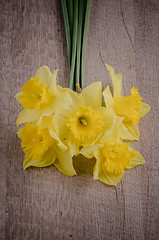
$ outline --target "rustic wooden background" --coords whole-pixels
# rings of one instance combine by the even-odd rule
[[[88,239],[95,240],[148,239],[155,240],[159,239],[159,150],[158,145],[159,127],[158,123],[159,111],[159,0],[96,0],[92,1],[91,17],[89,27],[86,51],[85,84],[87,85],[94,81],[102,81],[104,87],[112,83],[104,65],[104,62],[114,66],[116,72],[123,72],[123,94],[129,94],[132,86],[137,87],[144,101],[150,104],[151,112],[141,120],[139,126],[141,133],[140,142],[132,145],[144,155],[146,164],[126,172],[121,182],[116,187],[110,187],[92,179],[92,169],[95,161],[88,161],[88,169],[83,168],[86,163],[84,158],[78,157],[74,162],[79,176],[73,177],[68,177],[60,173],[52,166],[43,169],[31,168],[26,171],[22,170],[23,155],[20,142],[16,134],[17,128],[15,123],[18,112],[22,109],[13,97],[23,84],[32,77],[39,66],[47,65],[53,70],[59,68],[58,83],[64,87],[68,87],[68,80],[69,76],[65,35],[60,4],[59,0],[1,0],[1,37],[0,41],[1,49],[1,112],[1,122],[0,203],[0,239],[15,240],[39,240],[66,239],[83,240]]]

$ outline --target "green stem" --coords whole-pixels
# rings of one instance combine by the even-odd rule
[[[72,35],[73,21],[73,0],[67,0],[68,12],[69,17],[70,31],[71,37]]]
[[[84,29],[83,38],[82,50],[81,63],[81,87],[83,90],[84,86],[84,72],[85,56],[85,52],[86,44],[87,34],[89,22],[90,14],[91,4],[91,0],[87,0],[86,12],[85,17]]]
[[[65,28],[66,37],[67,45],[68,54],[69,62],[69,67],[71,64],[71,42],[70,31],[69,22],[67,9],[66,0],[61,0],[61,3],[63,15]]]
[[[74,0],[74,14],[73,29],[72,45],[72,56],[71,61],[70,76],[70,81],[69,88],[73,90],[74,90],[74,75],[75,65],[76,55],[77,39],[77,34],[78,18],[78,0]]]
[[[84,0],[80,0],[79,7],[79,15],[78,30],[77,48],[76,66],[76,71],[75,76],[76,84],[80,85],[80,63],[81,53],[81,49],[82,33],[83,23],[84,7]]]

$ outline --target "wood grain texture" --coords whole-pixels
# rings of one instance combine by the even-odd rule
[[[159,127],[158,123],[159,113],[159,50],[158,46],[159,40],[159,0],[114,0],[110,1],[106,0],[92,1],[91,17],[89,27],[86,51],[85,86],[94,81],[102,81],[104,87],[112,84],[109,75],[105,68],[104,62],[114,66],[116,72],[123,72],[123,94],[128,94],[132,86],[137,87],[144,101],[150,104],[151,112],[141,120],[139,126],[141,134],[140,143],[133,143],[133,146],[143,154],[146,160],[146,164],[126,172],[121,182],[116,187],[110,187],[92,179],[92,171],[95,161],[88,160],[88,170],[84,169],[87,160],[80,156],[73,161],[78,173],[77,177],[68,177],[57,171],[55,167],[51,166],[43,169],[31,168],[26,171],[22,170],[23,155],[20,142],[16,134],[17,128],[15,123],[17,115],[22,108],[13,97],[23,84],[33,76],[37,68],[47,64],[51,70],[59,68],[58,83],[64,87],[68,87],[68,80],[69,76],[65,36],[59,0],[29,0],[1,0],[1,7],[1,81],[1,145],[0,192],[0,239],[14,240],[50,240],[55,239],[59,240],[66,239],[85,240],[112,239],[121,240],[126,239],[139,240],[148,239],[155,240],[159,239],[159,163],[158,159],[159,153],[158,143]]]

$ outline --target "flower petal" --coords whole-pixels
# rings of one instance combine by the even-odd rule
[[[57,158],[54,163],[54,164],[58,169],[60,171],[64,174],[69,176],[73,176],[76,175],[75,169],[74,169],[73,165],[73,161],[69,151],[63,152],[56,149]]]
[[[95,156],[97,160],[93,171],[94,179],[97,179],[102,182],[108,185],[111,185],[116,186],[118,182],[122,179],[124,173],[117,175],[108,173],[108,172],[102,170],[101,164],[99,163],[101,163],[101,159],[100,159],[101,157],[99,152],[97,152],[96,151]]]
[[[58,88],[61,92],[65,92],[69,93],[70,96],[72,100],[72,104],[73,103],[69,109],[69,114],[76,112],[77,108],[81,105],[84,105],[85,104],[85,100],[83,96],[80,94],[71,90],[72,89],[61,88],[59,85]]]
[[[26,154],[23,164],[23,168],[24,170],[29,167],[31,166],[38,167],[46,167],[52,164],[53,164],[53,163],[55,160],[56,156],[54,150],[51,148],[49,148],[47,152],[43,154],[43,156],[41,158],[37,159],[33,159],[29,158]]]
[[[49,88],[52,82],[53,75],[48,66],[45,66],[41,67],[37,70],[35,74],[35,78],[39,78],[40,79],[40,83],[46,83],[48,88]]]
[[[36,110],[23,109],[19,114],[17,118],[16,123],[18,125],[22,124],[26,122],[36,122],[38,120],[39,114],[40,113],[39,110],[35,109]]]
[[[116,117],[116,116],[112,110],[108,110],[107,108],[103,107],[102,106],[99,110],[100,113],[102,117],[102,121],[104,122],[104,130],[105,130],[111,127],[113,124]]]
[[[56,80],[58,69],[54,70],[51,80],[51,82],[50,86],[48,90],[51,94],[56,94],[57,92],[57,81]]]
[[[110,91],[109,86],[107,86],[103,92],[104,101],[106,105],[106,108],[110,109],[108,108],[113,108],[114,102],[114,100]]]
[[[139,165],[141,165],[145,163],[145,160],[143,156],[137,151],[136,150],[136,155],[132,160],[131,158],[129,169],[130,169]]]
[[[60,93],[54,98],[52,106],[51,105],[52,112],[61,113],[61,111],[64,116],[68,111],[68,110],[73,103],[71,98],[68,92],[62,92],[64,93]]]
[[[77,156],[79,153],[79,148],[81,144],[80,145],[80,141],[75,138],[71,132],[70,131],[68,138],[68,144],[70,148],[70,154],[73,158],[73,156]]]
[[[101,146],[101,144],[95,143],[94,144],[86,146],[85,144],[82,149],[79,153],[80,154],[81,154],[87,158],[89,159],[94,157],[94,151]]]
[[[148,104],[144,103],[142,105],[142,109],[137,111],[141,114],[142,117],[146,115],[150,110],[151,108]]]
[[[14,96],[19,103],[21,104],[21,98],[20,97],[22,94],[21,90],[20,92],[16,93],[16,95]]]
[[[132,124],[131,122],[127,122],[123,124],[121,130],[121,138],[125,140],[130,140],[130,141],[134,140],[139,141],[139,139],[140,133],[138,128],[136,124]]]
[[[119,117],[116,116],[114,119],[114,121],[111,128],[106,131],[104,135],[101,139],[101,143],[110,142],[108,143],[114,142],[112,143],[116,142],[118,143],[119,141],[120,143],[120,129],[123,123],[122,122],[123,118]]]
[[[56,133],[54,133],[56,132],[51,129],[49,129],[49,132],[52,138],[56,140],[57,147],[56,148],[58,147],[60,150],[61,151],[66,151],[67,149],[67,148],[61,141],[59,137]]]
[[[91,84],[84,89],[81,94],[85,97],[85,102],[86,106],[89,106],[93,108],[97,108],[102,106],[102,86],[101,82],[95,82]]]
[[[61,140],[65,140],[67,138],[69,130],[66,124],[68,120],[69,119],[60,114],[55,114],[53,118],[53,124],[58,135]]]
[[[120,97],[121,95],[122,79],[122,74],[115,74],[114,71],[113,67],[107,64],[106,65],[106,66],[110,74],[112,80],[113,86],[113,90],[114,92],[113,96],[116,97]]]
[[[98,174],[98,180],[99,180],[104,183],[108,185],[111,185],[116,186],[117,184],[118,183],[119,183],[122,178],[124,173],[118,175],[114,175],[107,172],[108,173],[103,172],[100,172],[99,176]]]

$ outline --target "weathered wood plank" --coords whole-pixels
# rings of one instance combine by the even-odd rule
[[[158,69],[159,53],[158,49],[159,35],[159,2],[155,0],[133,1],[134,0],[92,1],[91,18],[86,51],[85,86],[94,81],[102,81],[104,87],[111,84],[109,75],[105,68],[104,62],[114,66],[116,72],[123,72],[123,94],[128,94],[132,86],[137,87],[144,101],[149,103],[152,108],[151,113],[144,118],[139,126],[141,131],[140,142],[132,145],[144,155],[146,161],[145,165],[126,172],[123,179],[116,188],[107,186],[92,179],[92,171],[95,160],[88,160],[88,170],[84,168],[86,161],[81,155],[74,162],[79,176],[71,177],[64,176],[52,166],[41,169],[31,168],[26,171],[22,171],[22,163],[24,156],[21,149],[20,141],[16,135],[17,128],[15,124],[17,115],[21,108],[13,97],[20,88],[35,72],[37,68],[43,65],[48,65],[51,70],[59,68],[58,83],[64,87],[68,87],[68,77],[69,77],[65,36],[60,5],[59,1],[37,1],[15,0],[11,1],[1,1],[1,30],[2,34],[1,39],[2,74],[1,87],[2,94],[1,111],[1,169],[0,186],[1,190],[0,201],[0,223],[1,239],[60,239],[136,239],[159,239],[158,227],[159,223],[159,200],[158,188],[159,182],[158,175],[159,167],[158,158],[159,152],[157,139],[159,128],[158,124],[159,102],[159,73]]]

